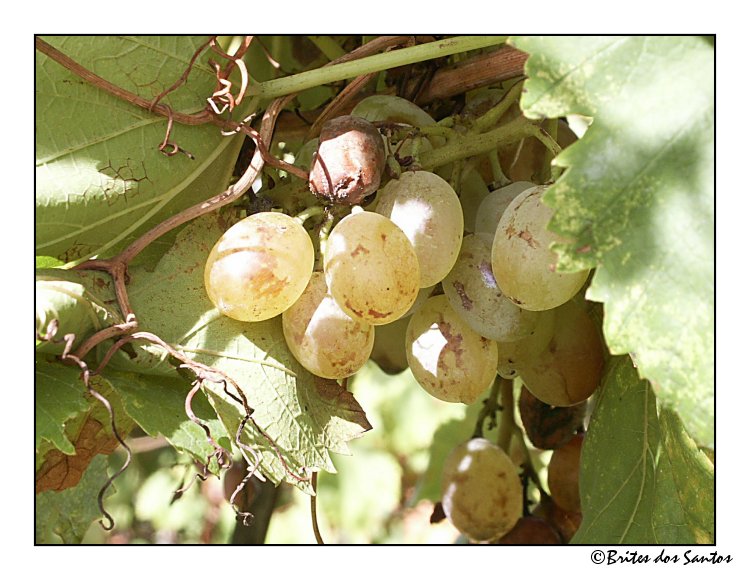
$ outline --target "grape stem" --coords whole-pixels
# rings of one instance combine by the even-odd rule
[[[474,432],[472,438],[479,438],[483,437],[484,427],[485,420],[489,419],[489,423],[488,428],[491,429],[497,425],[496,417],[497,413],[501,408],[499,401],[499,397],[502,378],[497,376],[494,382],[489,395],[478,415],[475,426]]]
[[[324,67],[277,79],[262,82],[257,85],[249,87],[248,92],[265,98],[272,98],[302,91],[314,87],[406,65],[505,43],[507,36],[458,36],[383,53],[347,62]]]
[[[307,208],[294,216],[294,219],[298,221],[302,226],[309,219],[322,214],[325,212],[325,208],[320,205],[315,205]]]
[[[497,443],[506,453],[510,454],[510,445],[514,432],[514,428],[517,428],[514,417],[513,381],[509,379],[499,378],[497,382],[499,383],[501,392],[501,406],[502,412],[499,429]]]

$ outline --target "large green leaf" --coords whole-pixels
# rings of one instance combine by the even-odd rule
[[[713,445],[714,329],[714,48],[707,40],[695,37],[524,37],[513,42],[530,55],[526,68],[528,79],[521,105],[528,117],[553,117],[576,113],[594,117],[594,123],[582,139],[558,156],[555,163],[568,169],[544,198],[557,211],[550,228],[568,237],[573,243],[559,246],[561,269],[572,270],[597,267],[587,298],[605,303],[605,336],[612,353],[634,355],[641,376],[651,379],[659,398],[674,405],[693,434],[704,443]]]
[[[167,123],[166,119],[108,94],[79,78],[41,52],[36,53],[36,148],[37,170],[36,195],[36,253],[69,261],[93,255],[110,255],[167,216],[222,191],[233,165],[241,138],[224,138],[214,125],[190,126],[176,125],[170,139],[192,154],[194,159],[182,154],[167,157],[157,149],[164,139]],[[46,41],[101,77],[150,101],[180,78],[197,49],[208,38],[199,36],[93,37],[43,37]],[[196,62],[185,85],[166,96],[162,101],[176,111],[187,113],[199,112],[215,89],[215,76],[208,62],[210,51],[206,51]]]
[[[657,410],[656,398],[648,382],[639,379],[630,359],[626,357],[612,358],[599,394],[582,452],[580,487],[583,520],[573,542],[587,544],[672,544],[711,543],[714,536],[714,473],[712,464],[686,433],[676,414],[666,409]]]
[[[61,492],[49,491],[38,494],[35,498],[35,543],[50,543],[52,532],[67,544],[80,543],[92,522],[101,515],[98,507],[97,498],[100,490],[107,481],[107,459],[100,455],[93,460],[77,486]],[[105,498],[113,493],[114,489],[110,488]]]
[[[275,482],[287,480],[309,491],[309,482],[299,482],[291,473],[299,474],[305,469],[335,471],[328,452],[347,453],[346,441],[358,436],[370,427],[361,408],[351,394],[334,382],[314,377],[296,362],[288,350],[282,333],[280,317],[257,323],[243,323],[221,316],[208,299],[203,284],[205,261],[212,246],[229,225],[220,216],[213,214],[194,221],[180,233],[175,244],[152,272],[142,268],[132,268],[129,297],[142,329],[153,332],[196,361],[215,367],[238,383],[254,413],[253,418],[268,437],[261,434],[250,422],[244,429],[243,442],[257,448],[262,457],[261,470]],[[243,407],[225,392],[223,384],[204,381],[204,388],[233,442],[244,414]],[[165,352],[158,346],[142,345],[137,348],[138,356],[151,365],[149,372],[169,372],[171,368]]]
[[[107,378],[118,391],[123,400],[126,411],[145,432],[154,437],[162,434],[175,449],[189,453],[196,460],[208,465],[215,473],[217,468],[216,461],[208,461],[215,450],[207,438],[204,430],[187,416],[184,410],[185,399],[191,388],[189,382],[181,378],[156,377],[140,374],[116,372],[105,372]],[[232,447],[223,426],[202,394],[197,393],[192,400],[192,409],[196,416],[206,423],[215,441],[227,449]]]

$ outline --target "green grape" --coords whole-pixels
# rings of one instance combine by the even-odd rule
[[[518,367],[519,375],[530,392],[538,399],[552,406],[570,406],[584,401],[594,392],[600,382],[604,365],[604,349],[598,328],[591,319],[584,308],[573,300],[556,309],[553,334],[547,345],[538,356],[533,359],[522,361]]]
[[[421,272],[419,286],[422,288],[434,285],[441,281],[453,266],[460,250],[463,233],[463,216],[459,199],[450,184],[434,173],[423,171],[402,173],[399,179],[391,181],[380,191],[376,211],[396,224],[406,235],[414,247],[418,259]]]
[[[588,271],[572,273],[560,273],[556,271],[557,256],[550,246],[553,242],[566,242],[564,238],[545,229],[554,211],[542,203],[541,198],[545,190],[542,185],[525,191],[516,197],[503,214],[497,227],[492,247],[492,266],[495,277],[503,293],[522,308],[535,311],[550,309],[565,303],[573,297],[586,282]]]
[[[455,448],[448,457],[443,467],[441,503],[446,516],[455,527],[470,539],[477,542],[497,540],[511,530],[522,516],[524,496],[522,487],[515,465],[501,448],[482,438],[475,438]]]
[[[499,222],[505,210],[516,197],[523,192],[536,186],[529,181],[522,181],[513,183],[489,193],[482,201],[477,210],[474,231],[476,233],[485,233],[494,236]]]
[[[396,320],[406,313],[414,302],[419,291],[419,263],[413,246],[402,230],[386,217],[374,212],[361,211],[354,212],[343,219],[333,228],[328,239],[324,261],[324,269],[330,293],[342,309],[354,319],[372,325],[383,325]]]
[[[262,321],[280,314],[294,303],[302,293],[309,280],[313,270],[314,256],[312,241],[301,224],[286,214],[274,212],[264,212],[252,215],[235,224],[222,235],[209,254],[205,267],[204,282],[208,297],[221,313],[233,319],[244,321]]]
[[[464,218],[464,231],[473,232],[479,208],[484,199],[489,195],[489,190],[484,180],[479,172],[474,168],[469,166],[462,172],[457,191],[459,197]],[[445,173],[450,179],[450,171]]]
[[[487,338],[497,341],[513,341],[529,335],[536,325],[539,313],[521,309],[505,297],[498,287],[492,271],[491,259],[492,237],[486,234],[474,234],[465,236],[457,259],[452,269],[442,281],[442,287],[451,305],[456,312],[474,331]]]
[[[553,501],[561,508],[569,512],[581,512],[579,485],[581,451],[585,435],[581,433],[572,438],[567,444],[553,451],[548,468],[548,484]]]
[[[375,334],[374,345],[370,357],[386,374],[398,374],[408,368],[408,363],[404,346],[406,333],[410,318],[407,316],[388,324],[375,327]]]
[[[498,364],[497,368],[498,374],[504,378],[515,378],[518,373],[518,368],[535,360],[549,344],[554,332],[555,309],[539,312],[535,327],[530,334],[518,340],[507,342],[497,341],[498,355]]]
[[[495,342],[479,335],[466,324],[451,307],[445,294],[429,298],[421,308],[413,314],[407,328],[405,344],[408,364],[416,380],[429,394],[443,401],[471,404],[488,388],[496,375],[497,349]]]
[[[394,95],[372,95],[361,100],[351,111],[351,115],[363,118],[371,122],[384,121],[407,124],[416,127],[435,125],[436,121],[425,111],[409,100]]]
[[[374,338],[374,327],[354,320],[342,311],[328,292],[324,274],[320,272],[314,272],[305,290],[297,301],[282,314],[282,326],[287,345],[294,356],[307,370],[320,377],[332,379],[341,379],[357,372],[367,361],[373,348]]]

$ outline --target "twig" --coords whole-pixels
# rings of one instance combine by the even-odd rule
[[[311,517],[313,530],[316,540],[319,545],[324,545],[325,543],[320,532],[318,524],[316,503],[317,497],[317,472],[313,472],[312,477],[313,494],[310,498]]]

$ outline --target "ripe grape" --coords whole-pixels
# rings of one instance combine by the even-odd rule
[[[334,203],[353,205],[359,204],[365,197],[378,189],[385,164],[385,148],[379,131],[370,123],[362,118],[351,116],[342,116],[330,120],[322,126],[318,149],[313,159],[309,177],[310,190],[316,195]]]
[[[476,541],[492,541],[502,536],[512,529],[523,514],[523,489],[514,464],[503,450],[486,439],[475,438],[455,448],[447,458],[443,468],[442,481],[442,506],[446,516],[455,527],[470,539]]]
[[[572,273],[558,273],[555,268],[557,256],[550,246],[553,242],[566,242],[564,238],[545,229],[554,211],[542,203],[541,198],[545,188],[540,186],[525,191],[514,199],[503,214],[497,227],[492,247],[492,266],[495,277],[503,293],[522,308],[530,310],[547,310],[563,304],[572,298],[586,282],[588,271]]]
[[[540,449],[554,449],[562,447],[570,441],[582,426],[586,410],[586,402],[568,407],[553,407],[537,399],[524,386],[521,390],[518,404],[520,417],[526,434],[533,445]]]
[[[529,181],[522,181],[513,183],[489,193],[482,201],[477,210],[474,231],[476,233],[484,233],[489,234],[494,237],[499,222],[505,210],[516,197],[523,192],[536,186]]]
[[[348,215],[333,228],[328,239],[324,261],[324,269],[330,293],[342,309],[353,318],[365,323],[375,325],[389,324],[406,313],[414,302],[419,291],[419,263],[412,244],[400,228],[386,217],[374,212],[360,211]]]
[[[282,314],[282,326],[287,345],[294,356],[307,370],[320,377],[331,379],[341,379],[357,372],[367,361],[373,348],[374,338],[374,327],[354,320],[342,311],[328,292],[324,274],[320,272],[314,272],[307,287],[298,300]]]
[[[583,307],[573,300],[556,309],[555,315],[553,335],[546,347],[535,359],[523,362],[518,368],[519,374],[527,388],[535,397],[551,406],[570,406],[582,402],[592,394],[600,382],[604,365],[604,350],[599,331]]]
[[[560,507],[569,512],[581,512],[579,485],[580,463],[582,446],[585,434],[581,433],[572,438],[567,444],[553,451],[548,468],[548,485],[552,499]]]
[[[299,298],[308,282],[313,271],[314,253],[312,241],[303,227],[299,222],[286,214],[274,212],[262,212],[250,216],[235,224],[224,233],[211,250],[205,266],[204,277],[205,288],[211,301],[222,314],[234,319],[244,321],[262,321],[281,314]]]
[[[452,307],[471,328],[484,337],[497,341],[513,341],[529,335],[537,324],[539,313],[521,309],[505,297],[498,287],[492,271],[491,259],[492,237],[485,234],[473,234],[465,237],[461,246],[459,255],[453,267],[443,280],[442,287]]]
[[[572,538],[579,529],[582,519],[582,513],[567,511],[558,506],[548,495],[543,494],[540,503],[533,509],[532,514],[542,518],[556,529],[562,539],[563,543],[569,543]]]
[[[498,363],[497,370],[499,375],[505,378],[513,378],[517,376],[519,367],[529,364],[537,358],[549,343],[554,332],[555,309],[551,310],[540,311],[535,325],[530,334],[518,340],[507,342],[497,341],[498,353]]]
[[[471,404],[489,387],[496,374],[497,348],[494,342],[476,333],[453,311],[445,294],[429,298],[421,308],[412,315],[406,334],[406,355],[409,366],[416,380],[429,394],[443,401]]]
[[[463,233],[463,216],[459,199],[450,184],[434,173],[423,171],[403,172],[399,179],[392,180],[380,191],[376,211],[396,224],[406,235],[414,247],[419,261],[420,269],[420,288],[434,285],[441,281],[453,266],[460,250]]]

